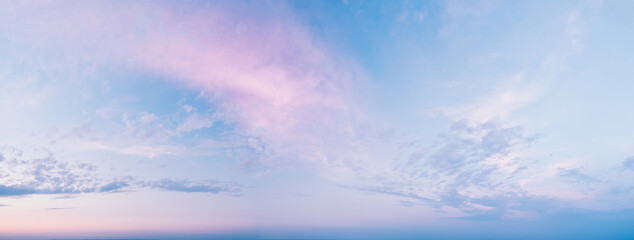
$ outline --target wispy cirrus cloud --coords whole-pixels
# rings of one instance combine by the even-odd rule
[[[67,2],[55,6],[51,12],[47,3],[18,3],[4,14],[5,22],[23,22],[22,27],[4,24],[0,27],[10,39],[30,39],[26,42],[8,41],[8,45],[21,51],[8,53],[23,58],[27,67],[31,64],[41,69],[43,61],[51,72],[84,72],[88,69],[76,65],[89,65],[91,70],[116,69],[130,70],[161,78],[201,92],[201,96],[210,101],[215,109],[212,120],[193,114],[176,129],[182,133],[211,126],[214,121],[221,121],[235,127],[232,132],[243,140],[235,147],[245,169],[277,169],[283,164],[271,167],[276,162],[307,163],[332,167],[348,168],[356,161],[348,161],[352,155],[333,146],[347,146],[353,149],[357,144],[353,140],[360,130],[359,123],[363,118],[356,105],[355,91],[351,84],[363,85],[363,73],[353,62],[330,50],[295,21],[292,14],[261,13],[256,6],[245,8],[241,4],[209,5],[202,3],[180,5],[176,8],[170,3],[157,3],[151,4],[140,2],[125,4]],[[173,153],[169,148],[162,152],[147,145],[146,150],[122,149],[122,153],[150,156]],[[165,137],[151,134],[166,132],[159,129],[137,128],[136,136],[146,135],[155,138]],[[101,116],[112,119],[112,111],[98,111]],[[66,49],[64,58],[54,53],[60,49]],[[105,149],[118,148],[109,144],[101,144]],[[238,17],[248,13],[258,13],[251,17]],[[275,10],[287,13],[283,5]],[[151,115],[147,115],[146,123],[152,123]],[[38,15],[26,14],[33,12],[42,12]],[[255,5],[268,5],[263,2]]]
[[[480,212],[485,213],[498,209],[497,216],[503,216],[515,200],[534,198],[538,197],[524,191],[519,184],[522,174],[530,164],[526,151],[538,139],[536,134],[527,133],[523,126],[512,118],[512,113],[536,100],[539,95],[538,88],[522,81],[522,76],[518,75],[511,78],[492,94],[475,102],[462,106],[438,108],[433,111],[450,120],[449,132],[432,139],[415,141],[407,145],[400,160],[396,161],[392,168],[381,173],[376,178],[379,187],[364,187],[360,188],[373,192],[381,192],[397,196],[414,199],[435,207],[450,206],[472,213]],[[500,199],[500,201],[490,201],[486,199]]]
[[[380,174],[372,185],[358,188],[360,190],[378,193],[382,193],[415,200],[423,204],[439,208],[446,206],[454,207],[474,216],[492,216],[503,217],[509,211],[536,211],[530,206],[533,201],[543,201],[551,205],[548,197],[541,197],[525,192],[519,184],[521,173],[526,169],[527,163],[519,150],[528,146],[534,141],[532,136],[527,136],[520,126],[509,127],[493,122],[489,122],[473,127],[464,126],[462,121],[458,121],[452,134],[442,137],[437,140],[413,149],[410,155],[391,169]],[[478,137],[474,137],[472,132],[483,133]],[[546,209],[546,206],[539,206],[540,210]]]
[[[606,174],[569,159],[554,159],[541,148],[535,148],[544,137],[521,112],[540,104],[556,80],[555,76],[568,64],[568,58],[583,47],[582,40],[584,24],[581,11],[568,9],[557,20],[563,33],[554,45],[556,50],[544,53],[538,60],[540,64],[533,68],[526,68],[500,81],[489,79],[488,83],[495,82],[490,93],[473,98],[461,104],[433,108],[431,113],[445,119],[449,130],[437,137],[417,138],[413,141],[405,143],[395,164],[353,188],[369,192],[393,195],[400,198],[407,206],[421,205],[456,208],[467,215],[466,219],[479,220],[507,218],[524,218],[562,209],[567,205],[588,207],[587,202],[598,203],[606,199],[608,189],[613,188],[606,180]],[[483,1],[465,4],[451,1],[445,13],[449,23],[440,30],[441,37],[454,36],[450,45],[457,49],[466,49],[480,38],[481,31],[462,31],[466,29],[475,29],[487,26],[476,24],[489,21],[490,13],[497,8],[497,4]],[[457,51],[462,59],[469,54]]]

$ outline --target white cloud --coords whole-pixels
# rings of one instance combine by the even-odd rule
[[[199,129],[212,127],[215,121],[217,120],[212,117],[208,117],[202,116],[199,114],[195,113],[193,114],[188,116],[183,123],[180,124],[176,129],[177,132],[190,132]]]
[[[449,107],[439,108],[434,111],[449,117],[454,121],[466,120],[467,125],[472,126],[476,126],[484,124],[491,121],[511,121],[510,118],[514,112],[537,100],[541,95],[541,87],[536,83],[527,81],[521,73],[512,77],[496,88],[493,93],[477,100],[473,103],[456,107]]]
[[[155,114],[144,112],[142,112],[138,114],[137,119],[138,117],[138,122],[142,124],[149,124],[154,122],[159,119],[158,118]]]
[[[188,104],[184,105],[183,104],[183,108],[186,112],[190,113],[188,112],[196,111],[196,108],[190,105],[186,105]]]

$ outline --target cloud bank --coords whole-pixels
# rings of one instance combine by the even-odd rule
[[[178,192],[197,193],[228,194],[234,196],[241,196],[239,185],[216,181],[207,181],[195,182],[185,179],[181,180],[165,179],[150,181],[140,181],[132,177],[126,177],[119,179],[112,179],[100,175],[95,166],[87,164],[74,164],[57,160],[51,152],[46,152],[44,156],[36,157],[24,156],[22,150],[15,148],[5,148],[6,156],[0,163],[0,197],[10,197],[42,194],[71,195],[93,193],[114,193],[139,190],[143,188],[156,189]]]

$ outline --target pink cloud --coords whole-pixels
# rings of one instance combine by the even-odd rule
[[[196,5],[171,7],[170,3],[144,2],[71,2],[53,5],[37,2],[28,2],[12,7],[5,22],[23,22],[18,26],[2,24],[1,28],[19,39],[28,39],[29,43],[17,43],[35,52],[65,59],[60,63],[51,63],[50,68],[66,68],[74,62],[79,71],[83,71],[77,62],[93,65],[118,66],[158,75],[192,89],[200,90],[218,109],[216,117],[222,121],[237,124],[236,133],[245,137],[245,144],[250,145],[255,141],[263,146],[252,148],[261,156],[284,158],[325,159],[327,163],[337,155],[332,146],[346,145],[354,135],[355,104],[351,86],[361,73],[353,63],[334,53],[308,33],[283,6],[277,6],[274,13],[263,13],[241,6],[215,6],[208,8]]]

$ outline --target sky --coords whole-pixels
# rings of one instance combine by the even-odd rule
[[[208,239],[634,239],[634,28],[634,1],[561,1],[332,1],[1,1],[0,14],[0,239],[101,238]]]

